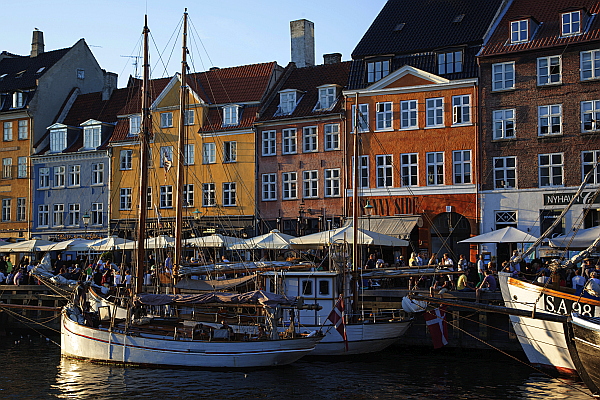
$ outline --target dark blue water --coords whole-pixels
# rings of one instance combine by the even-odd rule
[[[589,393],[581,382],[571,380],[561,383],[497,352],[492,351],[471,353],[463,350],[393,347],[379,354],[342,359],[302,360],[291,365],[274,369],[250,371],[190,371],[184,370],[123,368],[62,359],[58,346],[32,333],[29,337],[11,336],[0,339],[0,399],[46,399],[50,398],[71,399],[252,399],[445,399],[589,399]]]

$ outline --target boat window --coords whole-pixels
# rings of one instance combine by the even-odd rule
[[[329,281],[327,280],[320,280],[319,283],[318,288],[319,286],[319,295],[329,295]]]
[[[313,293],[312,285],[312,281],[308,280],[303,280],[301,285],[302,289],[301,295],[305,296],[314,294]]]

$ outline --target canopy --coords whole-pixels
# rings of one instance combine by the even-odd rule
[[[300,237],[290,240],[294,247],[318,247],[346,241],[348,243],[354,243],[353,226],[349,226],[327,231],[326,231]],[[390,236],[358,228],[358,235],[357,244],[362,245],[390,246],[401,247],[405,247],[409,245],[408,241]]]
[[[288,249],[291,247],[290,240],[295,239],[295,237],[290,235],[284,234],[275,229],[266,234],[247,239],[240,243],[228,246],[229,249],[241,250],[252,249],[262,249],[275,250]]]
[[[259,304],[265,306],[288,305],[294,305],[296,298],[289,298],[285,296],[258,290],[240,294],[233,293],[217,292],[202,294],[187,295],[151,294],[139,294],[135,296],[135,302],[147,305],[152,305],[156,306],[170,304],[180,305],[203,304],[217,303],[228,304]]]
[[[224,246],[229,247],[235,244],[244,242],[243,240],[235,237],[226,236],[219,234],[214,234],[209,236],[203,237],[199,237],[187,239],[183,242],[195,247],[220,247]]]
[[[41,251],[39,246],[52,245],[57,244],[54,242],[38,239],[34,239],[15,243],[6,244],[0,247],[0,252],[26,252]]]
[[[421,217],[417,215],[412,216],[383,216],[359,217],[357,224],[359,228],[366,228],[370,231],[390,236],[408,240],[415,226],[422,227],[423,225],[423,221]],[[353,224],[353,219],[349,219],[344,223],[343,227],[352,226]]]
[[[87,240],[76,238],[77,239],[72,239],[47,245],[39,246],[40,251],[61,251],[65,250],[74,251],[87,251],[90,249],[90,245],[95,242],[92,240]]]
[[[580,249],[584,249],[589,247],[600,235],[600,226],[590,228],[586,229],[581,229],[576,232],[571,232],[570,234],[558,236],[554,238],[549,239],[550,246],[560,248]],[[573,240],[574,234],[575,236]]]
[[[508,227],[483,234],[458,242],[459,243],[530,243],[535,242],[538,238],[530,234],[517,229],[513,227]]]
[[[149,238],[144,240],[145,246],[144,244],[145,249],[154,249],[161,248],[174,247],[175,243],[175,238],[163,235],[156,236],[158,237]],[[115,245],[115,248],[119,250],[130,250],[137,249],[137,241],[129,241],[126,243]]]

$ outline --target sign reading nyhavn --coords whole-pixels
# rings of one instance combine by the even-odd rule
[[[574,197],[575,197],[576,193],[560,193],[556,194],[543,194],[544,202],[544,206],[563,206],[569,204]],[[594,192],[583,192],[575,199],[574,204],[589,204],[593,201],[594,205],[600,203],[600,196],[597,196],[594,200]]]

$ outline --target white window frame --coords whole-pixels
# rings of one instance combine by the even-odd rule
[[[57,227],[62,226],[64,226],[64,204],[54,204],[53,207],[53,226]]]
[[[453,125],[466,125],[471,124],[471,95],[460,95],[452,97],[453,121]]]
[[[152,188],[153,187],[149,186],[147,188],[146,205],[147,209],[151,210],[152,208],[153,210],[152,192]]]
[[[184,147],[184,156],[185,154],[184,161],[184,165],[194,165],[195,163],[195,145],[193,144],[185,144]]]
[[[419,186],[418,179],[419,181],[418,157],[418,153],[405,153],[400,155],[401,167],[401,185],[404,187]]]
[[[188,126],[189,125],[194,125],[195,123],[195,110],[191,109],[189,110],[185,110],[184,115],[184,125]]]
[[[376,155],[376,188],[390,188],[394,186],[393,159],[393,154],[386,154],[384,155]]]
[[[20,140],[24,140],[28,139],[28,129],[29,123],[28,125],[28,120],[19,120],[18,123],[18,139]]]
[[[161,124],[161,128],[169,128],[173,127],[173,113],[171,112],[164,112],[160,113]]]
[[[561,14],[561,36],[567,36],[576,35],[582,32],[581,19],[582,21],[581,15],[581,11],[577,10],[579,11],[574,11],[568,12]],[[576,15],[577,17],[575,22],[573,17]]]
[[[510,39],[512,44],[518,43],[529,42],[529,22],[528,18],[523,20],[513,21],[510,22]]]
[[[376,104],[376,131],[389,131],[393,130],[393,102],[380,102]]]
[[[203,143],[203,164],[212,164],[216,163],[216,145],[213,141],[208,143]]]
[[[517,188],[517,156],[507,156],[505,157],[493,157],[493,166],[494,174],[493,178],[494,182],[494,188],[498,190],[513,189]],[[499,185],[498,182],[504,182],[504,185]],[[513,185],[510,185],[511,181],[514,181]],[[509,160],[511,165],[509,167]],[[511,171],[513,176],[511,178]]]
[[[237,202],[236,189],[237,187],[236,182],[223,182],[222,186],[223,194],[223,207],[232,207],[237,206]]]
[[[276,154],[277,143],[276,142],[276,131],[272,130],[273,131],[262,131],[262,156],[275,156]]]
[[[591,132],[600,130],[600,100],[593,100],[589,101],[581,101],[581,132]],[[589,124],[590,129],[586,129],[586,124]]]
[[[331,108],[334,104],[336,100],[337,96],[336,97],[337,87],[335,86],[328,86],[319,88],[319,105],[318,109],[324,110]]]
[[[20,91],[17,91],[13,93],[13,103],[12,108],[22,108],[24,104],[25,96],[24,97],[24,92]]]
[[[121,150],[120,153],[120,170],[131,170],[132,168],[132,160],[133,150]]]
[[[169,209],[173,208],[173,186],[171,185],[162,185],[159,189],[159,204],[160,209]]]
[[[439,97],[437,98],[432,98],[426,99],[426,128],[437,128],[444,127],[444,97]]]
[[[445,179],[445,152],[426,152],[427,186],[433,186],[444,185]],[[440,175],[439,168],[441,166],[441,173]]]
[[[67,129],[57,129],[50,132],[50,152],[56,153],[57,152],[61,152],[66,149],[67,145]]]
[[[516,109],[506,109],[502,110],[494,110],[492,114],[493,120],[493,140],[506,139],[512,139],[516,138]],[[511,128],[512,130],[512,136],[507,133]],[[509,127],[512,125],[512,128]]]
[[[80,204],[78,203],[72,203],[74,204],[69,204],[68,225],[69,226],[79,226],[80,220]]]
[[[13,138],[12,131],[12,125],[13,127],[12,121],[8,121],[3,123],[3,141],[12,141],[12,136]]]
[[[54,175],[54,186],[52,187],[59,188],[65,187],[65,180],[66,170],[65,166],[56,166],[58,167],[53,167]]]
[[[119,206],[121,211],[124,211],[131,210],[132,204],[132,189],[130,188],[120,188],[120,195],[119,200],[120,198]]]
[[[369,104],[359,104],[358,127],[358,132],[369,132]],[[356,116],[355,112],[356,106],[352,104],[352,131],[355,131]]]
[[[99,185],[103,185],[104,183],[104,163],[93,163],[92,166],[92,183],[91,181],[92,186]]]
[[[194,184],[184,184],[183,187],[183,207],[189,208],[190,207],[194,207]]]
[[[223,126],[235,126],[239,124],[239,106],[235,105],[231,105],[227,106],[223,106]]]
[[[456,185],[464,185],[473,183],[472,159],[471,150],[458,150],[453,152],[453,183]]]
[[[498,91],[511,90],[515,89],[516,78],[515,63],[514,61],[510,62],[492,64],[492,91]],[[510,66],[510,71],[508,70]],[[512,74],[512,77],[509,75]]]
[[[6,199],[2,199],[2,213],[1,218],[2,222],[7,222],[11,221],[11,199],[9,198],[4,198]]]
[[[101,130],[100,126],[92,126],[88,127],[84,127],[84,149],[94,149],[100,146],[101,138]]]
[[[69,187],[79,187],[80,185],[80,180],[81,166],[79,165],[69,165]]]
[[[284,115],[288,115],[292,114],[296,107],[297,103],[297,90],[285,90],[280,92],[279,91],[280,97],[280,103],[279,108],[280,114]]]
[[[17,221],[26,221],[26,205],[27,199],[23,197],[19,197],[21,198],[17,198]]]
[[[557,85],[562,83],[562,57],[559,55],[553,56],[543,57],[537,58],[537,82],[538,86]],[[556,67],[559,70],[556,73]]]
[[[592,80],[600,78],[600,48],[595,50],[585,51],[580,52],[580,80]]]
[[[331,151],[340,149],[340,124],[324,124],[325,147],[325,151]]]
[[[324,169],[324,197],[341,197],[340,185],[341,181],[340,174],[340,170],[338,167],[333,169]]]
[[[130,136],[134,136],[139,134],[141,130],[141,115],[133,115],[129,116],[129,134]]]
[[[600,184],[600,168],[597,164],[600,160],[600,150],[594,150],[592,151],[582,151],[581,157],[582,173],[582,181],[591,168],[595,168],[596,172],[592,175],[590,181],[588,181],[588,184]],[[585,157],[589,155],[591,157]],[[585,159],[592,158],[588,160]]]
[[[389,75],[390,71],[390,60],[381,60],[379,61],[367,62],[367,82],[370,83],[376,82],[388,75]]]
[[[538,154],[538,161],[539,187],[560,187],[564,186],[564,153],[548,153],[546,154]],[[558,176],[557,172],[560,172],[560,184],[554,183],[554,178]],[[543,177],[547,176],[548,184],[544,185],[542,183]],[[548,158],[548,164],[542,164],[542,160],[546,157]],[[560,157],[560,163],[556,163],[555,157]],[[543,173],[546,168],[548,173],[543,175]]]
[[[562,104],[553,104],[555,105],[538,106],[538,136],[547,136],[562,135]],[[548,132],[544,133],[542,132],[543,122],[546,121]],[[553,132],[553,127],[557,125],[555,123],[557,117],[558,121],[559,131],[557,132]]]
[[[223,142],[223,162],[226,163],[233,163],[237,162],[237,141],[225,141],[227,142]]]
[[[39,176],[39,184],[38,189],[46,189],[50,188],[50,168],[48,167],[41,167],[43,168],[39,168],[38,172]]]
[[[369,180],[369,155],[364,155],[360,156],[359,175],[359,188],[369,188],[370,181]],[[352,186],[354,182],[354,157],[352,157]]]
[[[262,201],[273,201],[277,200],[277,173],[268,173],[266,174],[262,174]]]
[[[91,225],[95,226],[99,226],[103,225],[103,203],[92,203],[91,208],[91,222],[90,220]]]
[[[318,152],[318,131],[317,126],[310,126],[308,127],[303,127],[303,153]]]
[[[400,123],[400,130],[418,129],[418,101],[416,99],[412,100],[400,101],[400,110],[401,114]]]
[[[292,200],[298,198],[297,177],[297,172],[282,172],[282,200]]]
[[[38,227],[40,228],[44,227],[45,228],[49,227],[49,207],[48,203],[43,205],[39,205],[38,208]]]
[[[318,170],[307,170],[303,172],[303,197],[308,199],[313,198],[318,198],[319,196],[318,186],[319,181],[318,176]]]
[[[287,154],[297,154],[297,129],[295,128],[282,129],[282,154],[286,155]]]
[[[212,183],[204,183],[202,184],[203,190],[202,188],[203,193],[202,206],[205,207],[215,207],[216,205],[216,190],[215,183],[210,182]]]

